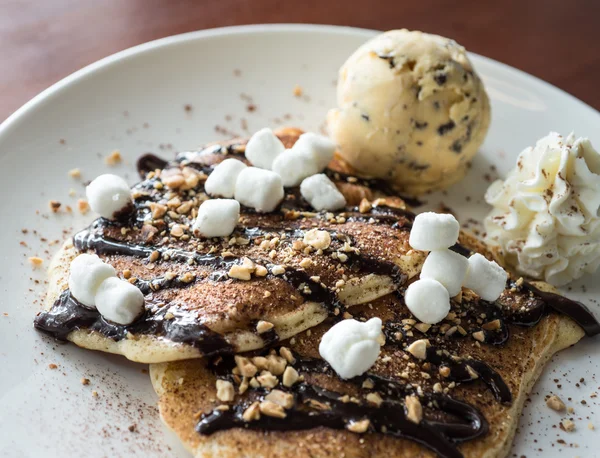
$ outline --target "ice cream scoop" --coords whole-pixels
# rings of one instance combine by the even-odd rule
[[[388,180],[399,190],[412,195],[418,195],[431,190],[443,189],[460,180],[466,173],[468,165],[485,138],[490,120],[489,100],[482,83],[472,66],[463,47],[452,40],[440,36],[402,29],[386,32],[369,41],[353,53],[340,69],[337,90],[338,108],[330,110],[327,121],[330,134],[338,145],[341,156],[360,174]]]

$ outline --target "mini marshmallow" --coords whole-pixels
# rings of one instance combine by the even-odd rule
[[[283,144],[270,128],[263,128],[254,134],[247,143],[245,151],[245,155],[252,165],[264,169],[271,170],[273,162],[277,156],[281,154],[285,150],[285,146]]]
[[[115,213],[120,212],[133,203],[131,191],[126,181],[117,175],[109,174],[103,174],[94,179],[86,188],[86,195],[90,206],[93,211],[103,217],[109,219],[114,218]]]
[[[431,212],[425,212],[416,216],[410,233],[409,242],[410,246],[417,250],[429,251],[446,249],[454,245],[458,239],[460,227],[458,222],[453,215]]]
[[[218,197],[233,198],[235,190],[235,186],[238,176],[247,166],[241,161],[234,159],[226,159],[216,166],[205,182],[205,190],[207,194]]]
[[[193,224],[193,232],[197,235],[207,238],[228,236],[233,232],[239,220],[240,214],[240,205],[238,201],[231,199],[212,199],[206,201],[201,204],[198,210],[198,214]]]
[[[302,197],[308,201],[313,208],[319,211],[325,210],[330,211],[338,210],[346,205],[345,197],[339,191],[333,182],[324,174],[316,174],[303,180],[300,187]]]
[[[495,261],[490,261],[477,252],[468,259],[469,266],[466,277],[464,282],[464,286],[472,290],[484,300],[489,301],[494,301],[499,298],[506,286],[506,282],[508,278],[508,273],[499,265]]]
[[[361,375],[373,366],[380,353],[380,346],[384,339],[382,332],[382,321],[378,318],[372,318],[366,322],[361,322],[351,319],[341,321],[333,326],[323,335],[319,347],[319,353],[343,379],[349,379]]]
[[[420,321],[424,323],[433,325],[443,320],[448,314],[450,310],[450,297],[447,289],[439,281],[427,278],[420,279],[409,285],[405,293],[404,299],[407,306],[413,315]]]
[[[450,250],[431,251],[423,265],[420,277],[422,279],[427,278],[436,280],[442,284],[448,291],[450,297],[454,297],[460,292],[469,264],[468,260],[463,256]]]
[[[85,306],[95,308],[95,295],[102,282],[108,278],[116,276],[116,271],[111,265],[104,263],[96,254],[80,254],[70,263],[70,272],[68,280],[68,285],[72,296]]]
[[[97,309],[104,318],[109,321],[117,324],[124,325],[130,324],[144,312],[144,297],[142,293],[138,288],[127,281],[115,277],[111,277],[103,281],[98,289],[95,299]]]
[[[278,174],[274,172],[254,167],[249,167],[241,171],[238,177],[234,195],[236,200],[243,205],[254,209],[260,212],[270,212],[274,210],[284,198],[284,190],[282,180]]]
[[[272,170],[281,176],[284,187],[292,187],[300,185],[303,180],[321,171],[312,155],[293,148],[285,151],[281,154],[273,161]]]
[[[333,158],[335,150],[335,143],[325,136],[309,132],[308,132],[301,135],[296,142],[293,147],[294,150],[304,151],[312,156],[319,172],[326,168]]]

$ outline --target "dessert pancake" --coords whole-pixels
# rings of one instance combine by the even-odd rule
[[[466,289],[452,301],[451,312],[445,320],[434,326],[416,322],[403,301],[404,285],[397,292],[351,308],[348,313],[362,321],[376,316],[382,320],[386,341],[374,366],[366,374],[343,381],[319,355],[318,347],[322,336],[336,319],[332,318],[270,349],[235,357],[228,355],[200,360],[151,365],[151,380],[158,395],[161,417],[196,457],[284,457],[290,454],[300,457],[504,457],[508,454],[525,399],[549,358],[558,351],[576,343],[585,333],[598,334],[600,327],[584,306],[559,296],[545,283],[528,284],[521,279],[509,279],[506,289],[495,304],[483,301]],[[468,254],[482,245],[463,235],[460,249]]]
[[[371,301],[390,293],[419,272],[425,254],[410,249],[408,241],[411,213],[405,209],[405,203],[399,197],[385,197],[385,190],[379,182],[357,179],[347,174],[344,163],[334,158],[327,173],[345,196],[349,207],[338,213],[316,213],[301,199],[298,188],[287,189],[285,200],[274,213],[261,214],[243,207],[239,225],[229,238],[201,239],[192,235],[190,229],[200,203],[208,198],[204,191],[204,182],[215,166],[225,158],[233,157],[244,161],[245,139],[230,142],[210,145],[198,151],[179,153],[174,161],[168,162],[152,155],[141,157],[138,166],[143,180],[131,189],[135,207],[114,222],[101,218],[66,242],[50,266],[49,288],[43,310],[36,318],[35,325],[38,329],[86,348],[121,354],[134,361],[153,363],[257,349],[292,336],[316,325],[330,316],[342,315],[347,307]],[[126,326],[108,322],[96,311],[84,306],[71,296],[67,286],[70,262],[80,253],[94,253],[116,268],[117,274],[139,288],[145,295],[145,312],[136,322]],[[290,147],[302,132],[296,129],[284,129],[277,133],[286,147]]]

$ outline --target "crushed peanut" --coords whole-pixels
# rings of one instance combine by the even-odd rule
[[[426,358],[427,343],[425,339],[421,339],[415,341],[407,347],[407,351],[412,354],[416,358],[421,360],[425,360]]]
[[[281,406],[286,409],[291,409],[294,405],[294,396],[291,394],[280,390],[274,389],[265,397],[265,401],[270,401]]]
[[[422,406],[417,396],[412,395],[410,396],[406,396],[405,400],[406,410],[406,416],[408,420],[418,425],[421,421],[423,416]]]
[[[370,420],[366,419],[358,421],[351,421],[346,425],[346,429],[347,429],[352,432],[360,434],[361,433],[365,433],[368,429],[370,425]]]
[[[260,413],[271,417],[280,418],[285,418],[286,414],[282,406],[271,401],[265,400],[259,404]]]
[[[309,230],[311,231],[306,232],[303,238],[303,242],[308,245],[318,250],[320,249],[323,250],[327,249],[331,243],[331,237],[329,232],[321,230],[315,229]]]
[[[105,158],[105,163],[110,166],[113,166],[118,164],[122,162],[122,158],[121,154],[119,150],[116,150],[112,152]]]
[[[233,401],[234,397],[235,397],[235,393],[233,385],[230,381],[222,380],[217,380],[216,383],[217,392],[216,396],[220,401],[227,402]]]
[[[238,369],[241,376],[248,377],[254,377],[258,371],[257,367],[253,364],[252,364],[248,358],[237,355],[235,357],[236,366]]]
[[[260,419],[260,413],[259,402],[255,402],[252,404],[243,412],[242,417],[244,421],[248,422],[255,421]]]
[[[563,412],[566,408],[566,407],[564,403],[558,396],[554,395],[551,395],[546,401],[547,406],[554,410],[558,412]]]
[[[283,373],[282,382],[284,386],[289,387],[293,386],[299,379],[300,377],[298,373],[294,367],[288,366]]]
[[[28,259],[34,268],[36,268],[40,267],[43,263],[43,259],[39,257],[29,257]]]

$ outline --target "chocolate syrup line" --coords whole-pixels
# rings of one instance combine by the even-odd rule
[[[445,366],[450,369],[450,373],[445,379],[451,381],[463,383],[475,381],[480,378],[490,389],[498,401],[507,404],[512,403],[512,395],[510,390],[500,375],[488,365],[480,360],[463,358],[459,360],[454,360],[451,356],[447,355],[439,348],[435,346],[429,346],[426,350],[426,356],[425,360],[438,367]],[[386,322],[384,325],[384,333],[386,337],[386,344],[392,344],[404,349],[418,339],[412,339],[403,331],[401,323],[395,322]],[[477,374],[476,378],[468,371],[468,365]],[[400,331],[403,335],[403,339],[397,339],[395,335]]]
[[[523,287],[541,299],[549,306],[556,311],[573,319],[585,332],[589,336],[594,336],[600,334],[600,324],[590,310],[583,304],[554,293],[546,292],[540,290],[530,283],[524,281]]]
[[[462,456],[455,443],[473,439],[487,433],[489,428],[487,422],[478,410],[469,405],[446,396],[426,395],[421,398],[427,407],[440,410],[457,419],[453,422],[448,416],[445,421],[429,420],[426,409],[423,419],[417,424],[407,419],[404,400],[405,396],[414,394],[415,390],[400,384],[394,380],[372,374],[367,374],[344,381],[363,391],[362,385],[367,378],[373,385],[373,389],[383,394],[383,403],[378,408],[367,403],[342,402],[339,393],[303,383],[296,384],[290,388],[278,387],[278,389],[294,394],[295,398],[294,406],[286,411],[286,418],[278,419],[263,415],[256,421],[246,422],[241,415],[252,402],[262,400],[268,392],[260,387],[251,391],[248,398],[235,404],[227,411],[215,410],[202,416],[195,429],[201,434],[209,435],[217,431],[239,427],[262,430],[277,430],[282,431],[311,429],[319,426],[344,430],[352,422],[369,419],[368,433],[378,432],[396,437],[412,439],[443,457],[453,458]],[[316,359],[303,359],[296,356],[294,367],[301,373],[317,373],[337,377],[326,362]],[[329,407],[325,409],[312,408],[315,402]]]
[[[88,308],[72,297],[69,290],[65,290],[49,311],[39,312],[34,321],[34,326],[41,331],[60,340],[66,340],[69,333],[73,331],[82,329],[98,332],[106,337],[116,341],[127,339],[129,334],[134,335],[151,335],[160,336],[175,343],[189,344],[198,349],[205,355],[228,354],[233,353],[233,347],[220,335],[189,315],[167,306],[161,307],[157,304],[147,301],[146,310],[140,318],[130,325],[126,326],[115,324],[105,320],[97,310]],[[173,317],[168,317],[166,313],[170,313]]]

